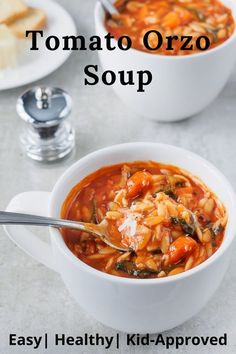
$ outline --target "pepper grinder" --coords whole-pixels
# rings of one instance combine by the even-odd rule
[[[26,122],[23,133],[20,138],[27,155],[34,160],[45,162],[51,162],[65,157],[71,152],[74,146],[74,131],[68,121],[66,121],[71,112],[72,104],[71,98],[67,92],[59,88],[45,87],[35,87],[23,93],[17,100],[16,109],[19,116]]]

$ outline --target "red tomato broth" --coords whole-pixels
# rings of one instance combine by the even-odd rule
[[[114,238],[122,235],[123,245],[132,246],[136,251],[123,253],[109,247],[100,239],[79,231],[64,229],[62,233],[65,242],[69,249],[81,260],[92,267],[104,272],[118,276],[134,278],[158,278],[180,273],[198,265],[214,254],[220,246],[223,240],[227,217],[225,209],[215,195],[202,183],[196,178],[177,167],[153,162],[134,162],[105,167],[91,174],[76,185],[68,195],[62,207],[61,216],[67,219],[88,222],[99,223],[105,219],[110,233]],[[123,226],[132,215],[139,215],[134,235],[129,235],[129,228]],[[194,226],[189,209],[196,216],[200,231]],[[149,203],[147,208],[145,210],[145,203]],[[143,210],[137,212],[134,208]],[[164,206],[167,210],[163,213]]]
[[[117,39],[125,34],[132,39],[133,48],[154,54],[171,55],[186,55],[201,52],[196,46],[194,39],[201,36],[207,36],[210,40],[211,44],[209,49],[216,47],[226,41],[233,33],[235,29],[235,22],[231,10],[218,0],[141,0],[129,1],[119,0],[114,3],[121,14],[112,16],[112,18],[107,15],[105,22],[106,29]],[[152,52],[143,45],[143,38],[146,32],[154,30],[159,31],[163,37],[163,47]],[[167,50],[167,43],[166,36],[176,36],[180,39],[181,36],[193,36],[193,50],[181,50],[182,42],[179,40],[173,40],[173,50]],[[154,34],[149,37],[149,45],[154,49],[157,45],[157,36]]]

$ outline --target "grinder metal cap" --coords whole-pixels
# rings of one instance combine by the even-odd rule
[[[18,98],[16,108],[18,113],[20,117],[28,123],[35,125],[37,127],[39,126],[44,127],[55,126],[61,123],[61,121],[68,117],[71,112],[72,106],[72,102],[71,98],[68,93],[63,90],[59,88],[51,88],[35,87],[25,92]]]
[[[18,114],[26,123],[25,129],[23,134],[21,137],[21,141],[26,151],[27,155],[33,159],[40,161],[53,161],[64,157],[70,153],[74,145],[74,132],[69,123],[65,121],[71,112],[72,106],[72,101],[70,95],[60,88],[44,87],[35,87],[23,93],[17,100],[16,109]]]

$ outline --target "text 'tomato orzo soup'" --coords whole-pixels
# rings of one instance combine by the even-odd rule
[[[118,276],[136,278],[158,278],[174,275],[190,269],[200,264],[213,255],[220,246],[222,242],[227,221],[226,209],[213,193],[199,180],[177,167],[153,162],[134,162],[105,167],[93,173],[84,179],[73,188],[63,204],[61,215],[65,219],[96,223],[105,222],[112,237],[121,237],[123,245],[133,251],[121,252],[108,246],[100,239],[83,232],[67,229],[62,230],[63,237],[68,247],[77,257],[90,266],[107,273]]]
[[[134,0],[118,0],[115,4],[120,14],[106,17],[106,29],[116,38],[126,35],[132,39],[133,48],[151,53],[167,55],[184,55],[199,52],[193,40],[193,50],[180,50],[182,44],[180,40],[173,40],[173,50],[166,50],[167,45],[163,45],[159,50],[151,51],[144,46],[143,39],[146,32],[155,30],[161,33],[165,42],[166,37],[171,35],[180,37],[183,36],[191,36],[195,39],[201,36],[207,36],[211,44],[209,48],[213,48],[219,45],[228,39],[233,33],[235,29],[235,23],[231,10],[218,0]],[[157,45],[157,37],[155,33],[149,36],[148,44],[154,49]]]

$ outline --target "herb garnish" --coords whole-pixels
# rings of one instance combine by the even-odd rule
[[[195,226],[193,226],[189,224],[182,218],[175,217],[171,217],[171,223],[175,225],[179,224],[184,232],[187,234],[192,235],[195,233]]]
[[[116,263],[115,268],[116,270],[125,272],[126,273],[132,276],[138,277],[141,278],[146,278],[153,274],[158,274],[158,272],[152,269],[146,268],[148,269],[143,269],[141,270],[137,268],[133,262],[126,260]]]
[[[176,201],[177,201],[178,197],[171,189],[163,189],[159,190],[153,194],[154,199],[156,197],[158,193],[162,192],[164,193],[171,198]]]

